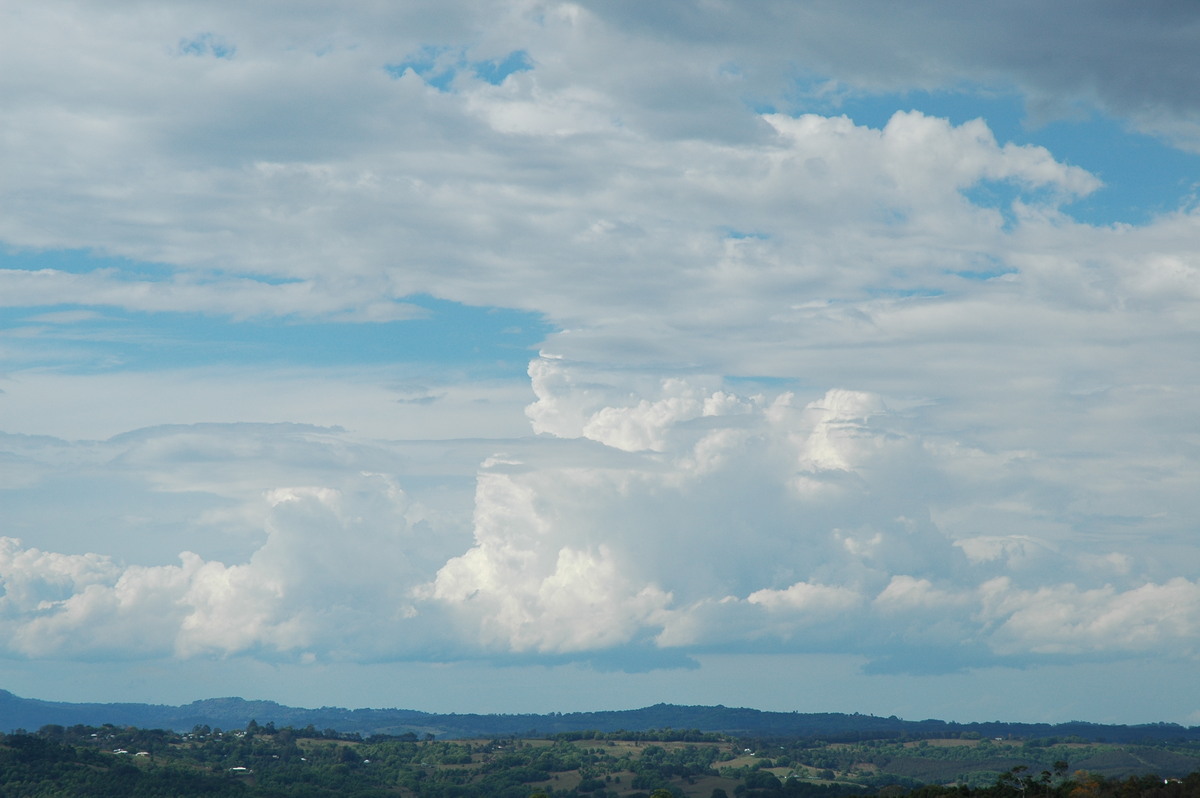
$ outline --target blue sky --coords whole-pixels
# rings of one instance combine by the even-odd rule
[[[1151,134],[1131,129],[1127,122],[1096,109],[1085,109],[1069,117],[1034,121],[1029,118],[1020,93],[995,96],[983,89],[977,93],[958,89],[939,92],[915,91],[892,95],[855,97],[837,103],[835,107],[817,103],[811,111],[846,114],[860,124],[881,128],[898,108],[917,109],[928,115],[946,118],[957,125],[978,117],[985,120],[999,142],[1046,147],[1060,161],[1084,168],[1103,181],[1103,188],[1066,204],[1063,210],[1076,220],[1094,225],[1145,224],[1157,216],[1195,206],[1200,188],[1200,163],[1195,152],[1180,149]],[[974,189],[970,198],[977,203],[1004,207],[1020,195],[1016,188],[984,182]]]
[[[228,693],[301,705],[402,706],[431,711],[527,712],[630,708],[660,701],[973,720],[1200,723],[1200,550],[1196,542],[1200,315],[1200,109],[1194,93],[1200,13],[1180,4],[1136,14],[1123,4],[910,5],[530,2],[296,9],[286,22],[255,4],[181,3],[152,14],[133,4],[82,9],[53,2],[0,10],[0,132],[0,686],[22,695],[58,700],[185,702]]]
[[[402,320],[382,322],[319,320],[294,315],[232,318],[215,308],[190,312],[149,312],[86,302],[4,307],[4,327],[9,336],[27,336],[30,348],[45,346],[48,353],[29,353],[40,365],[82,371],[110,368],[142,370],[209,365],[305,364],[326,366],[356,364],[418,363],[509,376],[522,373],[538,342],[552,329],[538,314],[497,307],[466,305],[422,294],[395,300]],[[108,258],[77,250],[13,251],[0,256],[0,269],[83,275],[107,271],[131,282],[170,283],[173,270],[167,265]]]

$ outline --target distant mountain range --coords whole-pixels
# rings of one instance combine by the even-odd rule
[[[350,733],[399,735],[409,733],[447,738],[532,736],[583,731],[644,731],[662,729],[695,730],[753,737],[819,738],[828,741],[870,739],[901,736],[926,737],[973,735],[1024,739],[1073,738],[1090,741],[1137,742],[1200,740],[1200,728],[1164,723],[1137,725],[1109,725],[1078,722],[1047,724],[992,722],[962,724],[937,720],[906,721],[898,718],[856,714],[777,712],[719,706],[685,706],[661,704],[634,710],[538,714],[436,714],[400,709],[295,708],[268,701],[250,701],[239,698],[206,699],[179,706],[126,703],[71,703],[26,699],[0,689],[0,731],[36,730],[48,724],[101,726],[105,724],[188,731],[197,726],[241,730],[250,722]]]

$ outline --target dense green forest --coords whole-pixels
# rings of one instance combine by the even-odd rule
[[[1200,798],[1200,744],[1187,742],[1146,745],[1104,744],[1074,739],[981,739],[976,733],[954,738],[910,739],[890,738],[839,743],[810,738],[741,738],[697,731],[571,732],[537,738],[500,738],[446,741],[415,734],[364,737],[328,729],[282,727],[252,722],[242,729],[224,730],[199,724],[187,733],[105,725],[47,725],[36,731],[0,735],[0,798],[50,798],[60,796],[247,796],[401,796],[408,798],[526,798],[537,795],[604,798],[792,796],[822,798],[856,795],[903,798]]]

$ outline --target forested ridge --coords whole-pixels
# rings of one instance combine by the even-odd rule
[[[576,731],[612,731],[681,728],[753,737],[782,736],[852,741],[891,736],[953,737],[973,733],[985,738],[1015,736],[1024,738],[1073,737],[1091,741],[1134,742],[1200,740],[1200,727],[1186,727],[1170,723],[1126,725],[1099,724],[1076,721],[1057,724],[1003,722],[956,723],[933,719],[911,720],[862,714],[779,712],[720,706],[687,706],[664,704],[629,710],[534,714],[441,714],[394,708],[296,708],[274,702],[233,697],[200,700],[180,706],[127,703],[72,703],[23,698],[0,689],[0,731],[39,728],[44,725],[112,724],[185,731],[198,724],[240,729],[253,719],[281,726],[329,728],[366,735],[377,734],[430,733],[440,738],[507,736],[533,736]]]
[[[827,798],[857,795],[891,798],[1200,798],[1200,743],[1117,744],[1088,742],[1077,738],[983,739],[972,733],[955,738],[886,738],[845,742],[789,737],[749,738],[692,730],[665,729],[633,732],[578,731],[533,738],[500,737],[468,740],[440,740],[415,734],[366,736],[329,729],[281,727],[253,722],[232,731],[200,724],[187,732],[104,725],[47,725],[35,731],[0,735],[0,798],[56,798],[60,796],[244,796],[248,797],[391,796],[410,798],[511,798],[582,796],[602,798],[793,796]]]

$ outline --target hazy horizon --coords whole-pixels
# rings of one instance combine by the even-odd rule
[[[976,721],[1200,724],[1200,423],[1200,6],[1183,3],[728,2],[724,0],[326,3],[47,3],[0,7],[0,679],[0,688],[42,700],[180,704],[229,694],[298,706],[399,707],[436,712],[573,712],[668,703]]]

